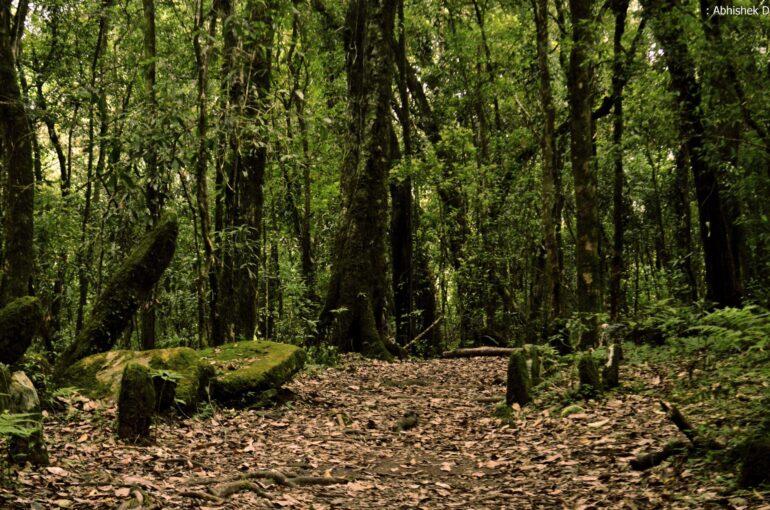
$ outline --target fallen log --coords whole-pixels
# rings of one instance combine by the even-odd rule
[[[511,355],[515,348],[498,347],[480,347],[476,348],[463,348],[444,352],[441,357],[445,359],[460,358],[483,357],[508,357]]]

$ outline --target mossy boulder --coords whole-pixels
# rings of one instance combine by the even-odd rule
[[[75,363],[62,376],[60,385],[76,387],[91,398],[116,400],[120,390],[120,382],[125,366],[131,362],[147,367],[159,375],[166,374],[167,378],[176,379],[174,391],[176,401],[186,408],[194,408],[197,403],[206,399],[209,381],[215,371],[210,365],[201,361],[199,353],[190,348],[180,347],[139,351],[117,350],[89,356]]]
[[[17,362],[25,353],[43,320],[43,313],[38,299],[31,296],[25,296],[13,300],[0,310],[0,363],[12,364]]]
[[[43,426],[40,402],[37,391],[29,377],[22,371],[13,372],[8,390],[10,402],[10,412],[19,415],[27,415],[33,424],[31,432],[25,435],[11,434],[9,442],[9,456],[12,462],[22,465],[27,462],[39,466],[49,465],[49,457],[43,437]]]
[[[122,439],[135,442],[148,439],[150,434],[150,427],[156,404],[156,398],[153,380],[150,369],[143,365],[131,361],[124,368],[121,378],[120,391],[118,401],[118,424],[117,428],[118,436]]]
[[[158,223],[154,229],[145,235],[113,274],[94,305],[89,318],[73,343],[62,354],[57,362],[56,373],[57,380],[75,362],[88,356],[109,351],[119,336],[125,329],[140,305],[149,298],[152,290],[169,264],[175,251],[178,228],[176,216],[168,215]]]
[[[264,341],[242,341],[200,351],[202,360],[214,366],[216,373],[211,385],[212,399],[232,405],[247,405],[259,400],[263,392],[277,388],[287,381],[304,366],[306,355],[304,350],[294,345]]]

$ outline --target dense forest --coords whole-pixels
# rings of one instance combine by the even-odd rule
[[[16,464],[42,465],[68,454],[45,450],[39,417],[52,431],[52,444],[68,442],[61,413],[92,412],[108,393],[119,414],[118,437],[144,440],[161,407],[224,426],[223,408],[282,409],[282,385],[304,366],[334,366],[349,389],[377,367],[399,389],[417,381],[477,380],[489,401],[495,426],[514,427],[548,408],[567,424],[584,417],[599,429],[630,417],[593,418],[608,401],[643,407],[653,429],[672,428],[688,440],[669,442],[671,431],[628,449],[660,448],[634,458],[636,470],[700,471],[728,478],[715,500],[677,500],[685,507],[761,505],[765,492],[733,492],[770,482],[769,355],[770,313],[770,18],[760,5],[707,0],[15,0],[0,4],[0,363],[0,411],[0,434]],[[347,494],[363,492],[360,472],[291,476],[265,465],[261,478],[282,487],[315,488],[347,483]],[[179,494],[217,504],[259,508],[272,498],[244,477],[236,488]],[[310,409],[320,380],[333,385],[336,377],[310,371],[288,385]],[[391,433],[408,438],[427,423],[427,410],[400,409]],[[113,483],[120,496],[149,509],[152,485]],[[0,504],[26,501],[10,468],[0,479]],[[8,382],[33,386],[37,405],[18,405]],[[601,500],[545,500],[543,507],[620,504]],[[279,360],[277,372],[256,376],[262,355]],[[84,376],[99,362],[116,385],[97,374],[90,392]],[[286,494],[272,505],[324,508]],[[42,503],[100,504],[70,495]],[[666,506],[665,497],[633,503],[641,508]],[[346,432],[357,420],[343,413],[334,418]],[[482,500],[462,500],[466,508],[487,508]],[[379,431],[377,417],[361,426]],[[650,402],[628,404],[641,394]],[[502,381],[505,397],[492,391]]]

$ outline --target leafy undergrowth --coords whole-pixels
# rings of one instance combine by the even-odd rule
[[[734,492],[731,472],[703,468],[706,459],[675,459],[644,473],[629,469],[629,460],[639,451],[660,446],[680,434],[660,410],[657,401],[663,395],[683,396],[679,391],[686,379],[661,368],[671,361],[631,353],[631,361],[621,372],[627,386],[598,400],[576,401],[572,414],[561,416],[568,396],[556,386],[541,394],[529,408],[513,410],[505,420],[494,416],[496,401],[503,398],[507,359],[487,358],[390,363],[344,358],[341,367],[299,376],[288,386],[295,394],[294,401],[266,411],[214,409],[210,415],[175,423],[160,422],[154,426],[155,445],[139,447],[117,442],[114,432],[115,409],[74,395],[67,412],[46,417],[46,429],[52,462],[48,468],[19,470],[13,488],[0,488],[0,507],[17,508],[246,508],[349,509],[418,508],[760,508],[766,504],[760,492]],[[691,405],[683,398],[679,403],[695,422],[717,414],[698,401]],[[215,484],[241,479],[238,492],[216,499],[205,492]],[[282,475],[301,483],[287,484]]]

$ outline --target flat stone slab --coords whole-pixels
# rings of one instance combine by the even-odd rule
[[[62,378],[61,385],[76,387],[90,398],[117,401],[120,390],[120,380],[125,367],[130,361],[145,366],[158,373],[166,372],[177,380],[176,397],[179,404],[190,409],[209,397],[224,404],[245,405],[258,401],[267,390],[276,389],[289,380],[304,366],[306,355],[304,350],[294,345],[265,341],[243,341],[197,351],[183,347],[141,351],[115,350],[86,357],[72,365]]]
[[[200,351],[202,360],[214,366],[215,376],[211,384],[211,397],[218,401],[231,404],[247,404],[258,400],[263,392],[272,389],[276,389],[289,380],[304,366],[306,355],[304,350],[294,345],[265,341],[242,341],[211,348]]]
[[[158,373],[170,372],[177,378],[176,395],[177,402],[184,407],[195,407],[197,403],[207,398],[206,390],[213,373],[212,367],[202,361],[198,352],[190,348],[180,347],[141,351],[115,350],[86,357],[72,365],[64,374],[61,385],[76,387],[90,398],[117,401],[120,390],[120,383],[124,368],[130,361],[145,366]]]

